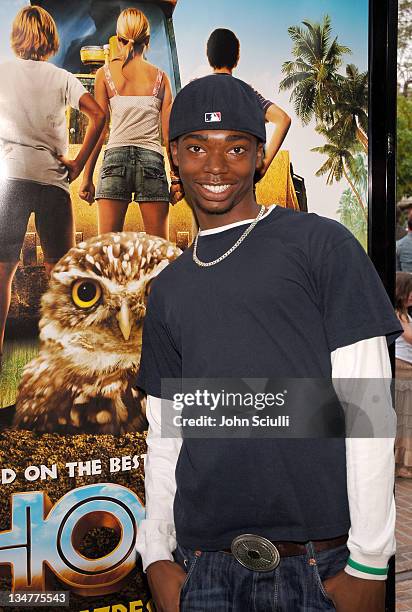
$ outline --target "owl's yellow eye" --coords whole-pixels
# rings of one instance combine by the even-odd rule
[[[75,305],[83,309],[91,308],[93,306],[98,302],[101,296],[102,292],[101,288],[98,282],[91,280],[82,279],[75,282],[72,286],[72,298]]]

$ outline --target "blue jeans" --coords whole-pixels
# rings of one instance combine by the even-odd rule
[[[160,201],[169,201],[169,190],[165,172],[164,159],[160,153],[135,146],[122,146],[106,149],[105,151],[96,191],[96,199],[116,199],[131,202],[134,196],[135,202]]]
[[[336,574],[345,567],[350,552],[345,544],[333,549],[315,553],[312,543],[308,542],[306,546],[306,554],[292,557],[282,557],[278,566],[275,570],[267,572],[257,572],[246,569],[230,554],[218,551],[194,551],[178,546],[174,554],[175,559],[188,574],[181,590],[180,612],[303,612],[334,611],[335,607],[323,588],[322,581]]]

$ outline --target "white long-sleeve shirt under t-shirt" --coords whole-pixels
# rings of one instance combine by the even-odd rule
[[[389,559],[395,552],[395,504],[393,492],[394,482],[394,437],[388,435],[385,428],[385,437],[346,438],[347,488],[351,525],[347,544],[351,559],[361,565],[379,569],[386,568]],[[146,517],[140,524],[136,547],[142,558],[144,572],[151,563],[160,560],[173,560],[172,553],[177,545],[174,525],[173,504],[176,490],[175,469],[182,442],[180,438],[161,438],[161,399],[148,395],[147,414],[149,425],[147,440],[148,449],[145,467]],[[384,391],[381,397],[384,406],[381,412],[386,412],[390,421],[396,418],[392,406],[389,383],[392,375],[385,336],[362,340],[348,346],[340,347],[331,353],[332,379],[379,379],[384,381]],[[346,565],[345,571],[354,576],[366,579],[385,580],[387,576],[365,573]],[[339,397],[346,392],[335,388]],[[365,414],[370,406],[365,406]]]

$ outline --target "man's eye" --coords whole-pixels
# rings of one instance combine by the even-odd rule
[[[245,148],[240,146],[235,146],[237,147],[233,147],[230,151],[230,153],[235,153],[233,154],[239,155],[245,152]]]
[[[191,145],[193,146],[188,147],[188,150],[193,152],[196,153],[203,152],[203,150],[200,146],[196,145]]]

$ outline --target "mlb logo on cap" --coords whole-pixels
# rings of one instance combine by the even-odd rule
[[[221,122],[221,113],[219,112],[208,112],[210,113],[205,113],[205,122]]]
[[[259,104],[256,93],[248,84],[234,77],[223,74],[212,74],[192,81],[178,92],[172,106],[169,125],[169,140],[173,141],[185,134],[205,130],[231,130],[242,131],[253,135],[261,142],[266,142],[265,119],[263,109]]]

